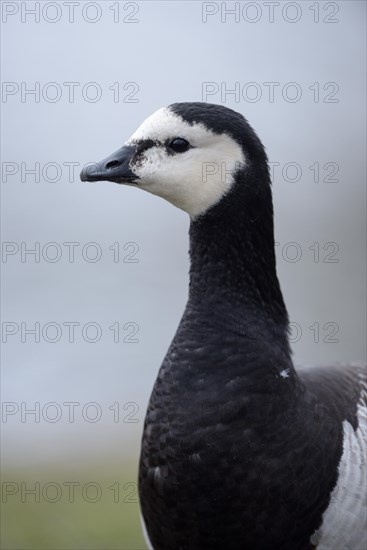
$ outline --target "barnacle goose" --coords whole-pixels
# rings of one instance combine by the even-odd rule
[[[138,187],[166,199],[190,214],[190,279],[188,303],[179,326],[155,382],[145,420],[140,462],[139,487],[142,513],[150,546],[156,550],[360,550],[366,549],[366,371],[362,365],[352,364],[294,369],[288,339],[288,318],[276,273],[274,248],[272,196],[266,153],[257,135],[242,115],[223,106],[203,103],[176,103],[159,110],[145,120],[123,147],[102,162],[85,168],[80,175],[83,181],[106,180]]]

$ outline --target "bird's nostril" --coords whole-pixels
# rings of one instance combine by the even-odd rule
[[[120,162],[117,160],[113,160],[115,161],[108,162],[106,165],[106,169],[110,169],[120,165]]]

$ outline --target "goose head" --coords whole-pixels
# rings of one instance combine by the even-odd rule
[[[197,102],[193,103],[176,103],[158,110],[146,119],[120,149],[102,161],[84,168],[80,176],[82,181],[110,181],[140,188],[165,199],[177,207],[185,211],[194,219],[203,214],[222,201],[229,193],[238,179],[246,180],[246,172],[253,171],[251,167],[264,167],[267,174],[267,162],[264,148],[253,130],[242,115],[224,106]]]

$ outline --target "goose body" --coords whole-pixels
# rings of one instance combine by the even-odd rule
[[[158,374],[149,403],[143,433],[139,473],[139,489],[143,521],[150,547],[156,550],[363,550],[366,546],[366,406],[367,392],[365,366],[354,364],[294,369],[288,341],[288,317],[276,275],[271,188],[266,154],[260,140],[242,115],[222,106],[200,103],[178,103],[159,110],[146,120],[121,149],[97,165],[84,169],[80,178],[87,181],[107,180],[139,187],[166,199],[190,214],[190,281],[188,302],[179,326]]]

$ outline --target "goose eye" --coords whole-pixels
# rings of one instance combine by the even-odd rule
[[[186,151],[190,148],[190,145],[185,139],[181,138],[174,138],[169,144],[170,149],[178,153],[182,153]]]

